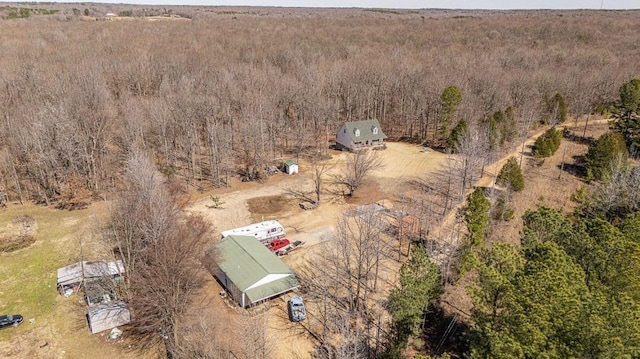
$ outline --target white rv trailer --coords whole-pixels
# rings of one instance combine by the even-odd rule
[[[230,235],[237,235],[252,236],[262,242],[269,242],[272,240],[281,238],[285,236],[285,232],[283,227],[277,220],[269,220],[234,229],[221,232],[223,238],[224,238]]]

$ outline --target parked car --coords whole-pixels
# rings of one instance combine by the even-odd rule
[[[296,296],[291,298],[288,303],[288,307],[289,319],[294,322],[298,322],[304,320],[306,317],[306,311],[304,303],[301,297]]]
[[[23,319],[22,315],[18,314],[14,314],[16,315],[0,315],[0,329],[5,328],[12,326],[16,326],[22,323]]]

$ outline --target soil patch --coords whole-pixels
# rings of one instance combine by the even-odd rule
[[[295,200],[285,195],[275,195],[271,196],[266,196],[247,199],[247,203],[248,209],[251,214],[252,219],[257,220],[266,220],[277,219],[282,216],[282,212],[289,211],[292,207],[297,205]]]
[[[268,214],[281,211],[290,200],[289,200],[282,195],[278,195],[274,196],[271,196],[252,198],[247,201],[248,206],[249,210],[252,214]]]
[[[379,183],[371,181],[364,184],[357,189],[353,197],[346,198],[346,202],[351,205],[359,205],[379,202],[384,199],[389,198],[389,194],[385,193]]]

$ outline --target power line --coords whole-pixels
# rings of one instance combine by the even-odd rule
[[[440,350],[442,346],[445,342],[447,338],[451,335],[454,330],[454,326],[455,326],[458,313],[454,313],[454,314],[443,336],[436,349],[436,354]]]

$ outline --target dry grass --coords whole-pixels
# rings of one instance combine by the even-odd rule
[[[101,203],[89,209],[74,211],[62,211],[35,205],[12,205],[0,211],[0,228],[13,223],[16,217],[30,216],[39,230],[34,234],[35,242],[30,246],[13,252],[0,255],[0,313],[21,313],[25,318],[25,322],[18,327],[0,331],[0,357],[9,358],[79,358],[89,357],[96,358],[139,358],[145,356],[125,351],[122,343],[110,343],[105,340],[105,333],[95,336],[91,334],[86,323],[84,301],[77,293],[66,299],[59,295],[56,288],[56,277],[57,269],[80,259],[97,259],[103,248],[96,242],[91,229],[96,223],[96,219],[103,210]],[[34,319],[33,325],[28,321]]]
[[[6,253],[15,251],[24,248],[28,247],[33,244],[36,240],[34,236],[28,235],[16,235],[12,236],[5,236],[0,239],[0,252]]]

